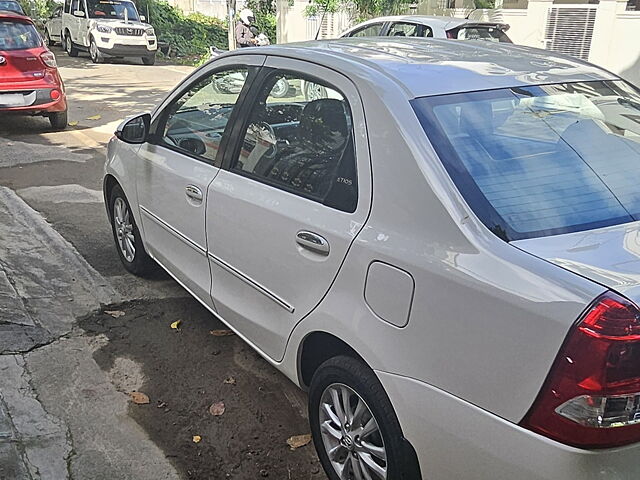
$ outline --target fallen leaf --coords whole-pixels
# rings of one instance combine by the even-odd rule
[[[235,385],[236,383],[236,379],[232,376],[229,377],[222,382],[225,384]]]
[[[234,332],[230,330],[223,329],[221,330],[211,330],[210,333],[211,335],[219,337],[229,336],[234,335]]]
[[[198,435],[194,435],[196,436],[193,436],[192,441],[195,443],[199,443],[202,439],[202,437]]]
[[[118,318],[125,315],[125,311],[115,310],[113,311],[105,311],[105,313],[115,318]]]
[[[69,124],[67,125],[72,126],[77,126],[79,122],[77,121],[71,121],[67,123]]]
[[[287,439],[287,444],[290,446],[291,450],[295,450],[308,444],[311,442],[311,434],[305,434],[293,436]]]
[[[141,392],[131,392],[129,395],[134,403],[140,405],[147,404],[151,403],[149,397],[145,394]]]
[[[88,120],[99,120],[101,119],[101,115],[99,114],[95,115],[85,118]]]
[[[225,406],[224,402],[220,401],[222,402],[217,402],[213,404],[209,407],[209,413],[214,416],[220,416],[224,414],[225,410]]]
[[[170,327],[173,329],[179,329],[179,325],[181,324],[181,320],[178,320],[171,323]]]

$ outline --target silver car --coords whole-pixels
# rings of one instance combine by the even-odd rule
[[[394,16],[378,17],[355,25],[341,35],[343,37],[370,37],[379,36],[437,38],[442,38],[464,40],[485,40],[495,42],[512,43],[506,32],[509,28],[508,24],[497,22],[485,22],[453,17],[417,15]]]
[[[345,39],[240,50],[215,59],[192,73],[152,112],[124,120],[109,144],[103,190],[117,250],[126,269],[140,275],[157,263],[261,355],[309,394],[310,430],[321,462],[330,480],[532,480],[637,479],[640,475],[640,91],[615,75],[574,58],[514,45],[389,37]],[[215,80],[241,72],[245,81],[239,92],[220,92]],[[325,87],[328,97],[307,100],[301,88],[305,81]],[[294,92],[282,99],[272,93],[283,78]]]

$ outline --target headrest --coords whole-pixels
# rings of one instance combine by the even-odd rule
[[[347,122],[347,114],[343,101],[336,99],[325,98],[311,101],[306,105],[301,114],[299,130],[300,140],[321,153],[334,153],[339,151],[344,148],[349,136],[350,128]]]

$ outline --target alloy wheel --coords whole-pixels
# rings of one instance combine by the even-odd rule
[[[319,412],[320,429],[323,445],[334,469],[340,480],[387,480],[387,454],[378,423],[363,399],[351,388],[343,384],[335,383],[327,386],[321,397]]]
[[[122,197],[117,197],[114,202],[113,220],[119,247],[124,258],[130,263],[134,260],[136,251],[135,244],[135,239],[133,231],[133,224],[128,206]]]

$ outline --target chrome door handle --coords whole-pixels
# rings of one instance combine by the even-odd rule
[[[300,230],[296,235],[296,242],[302,247],[325,256],[329,254],[330,248],[328,241],[322,236],[310,231]]]
[[[186,190],[186,195],[193,200],[200,202],[203,200],[203,194],[201,189],[194,185],[188,185],[185,190]]]

